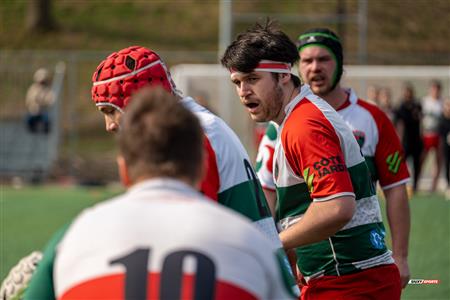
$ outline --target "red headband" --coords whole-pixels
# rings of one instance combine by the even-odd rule
[[[254,70],[255,71],[259,71],[277,73],[291,73],[291,64],[283,62],[272,61],[268,60],[261,60]],[[236,73],[240,71],[238,71],[234,69],[230,69],[231,74],[232,73]]]

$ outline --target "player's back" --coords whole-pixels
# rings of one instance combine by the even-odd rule
[[[248,162],[249,158],[245,149],[236,135],[228,125],[221,119],[197,103],[191,97],[186,97],[182,99],[182,104],[194,113],[200,120],[206,136],[213,149],[216,160],[219,177],[220,185],[218,193],[221,194],[225,193],[235,186],[248,181],[253,178],[249,178],[246,172],[246,167],[244,160]]]
[[[229,126],[221,119],[213,114],[203,107],[198,104],[190,97],[187,97],[182,100],[182,104],[195,113],[200,120],[206,136],[211,146],[211,150],[215,160],[219,181],[218,202],[231,209],[242,214],[250,219],[272,239],[276,248],[281,247],[274,223],[271,217],[269,209],[259,181],[256,176],[246,151],[239,139]],[[205,179],[211,182],[213,176],[211,176]]]
[[[87,210],[75,220],[59,244],[54,268],[55,290],[58,299],[85,299],[89,298],[102,299],[179,299],[184,298],[207,299],[272,299],[289,297],[281,275],[281,270],[269,241],[244,218],[205,199],[196,192],[179,182],[167,180],[154,180],[145,182],[131,189],[127,194]]]

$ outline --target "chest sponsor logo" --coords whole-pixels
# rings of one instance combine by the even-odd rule
[[[401,161],[402,161],[402,157],[399,153],[399,151],[395,151],[397,152],[391,154],[387,156],[386,162],[388,166],[388,169],[391,173],[396,174],[398,173]]]
[[[343,160],[340,156],[332,156],[327,158],[323,158],[313,164],[314,171],[315,170],[316,170],[320,178],[330,174],[340,172],[344,172],[346,169],[346,167]]]

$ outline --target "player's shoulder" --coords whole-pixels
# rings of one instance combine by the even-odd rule
[[[220,241],[236,248],[261,249],[272,249],[271,243],[255,226],[249,219],[238,213],[224,206],[220,205],[211,201],[206,200],[204,201],[193,201],[178,209],[179,212],[183,212],[183,216],[181,217],[186,225],[183,228],[187,235],[193,236],[196,240],[217,240],[217,233],[220,233]]]
[[[380,109],[377,105],[369,102],[360,98],[359,97],[356,103],[357,107],[358,107],[368,112],[374,119],[377,123],[379,123],[390,122],[388,117],[385,112]]]
[[[356,102],[356,105],[367,110],[372,113],[381,113],[382,111],[376,104],[372,103],[361,98],[358,98]]]
[[[309,134],[311,130],[322,130],[325,128],[332,128],[338,123],[342,121],[335,110],[323,99],[313,94],[309,94],[303,98],[294,108],[291,113],[287,117],[283,127],[281,135],[289,134],[293,134],[301,136]]]
[[[103,201],[88,207],[81,211],[75,218],[72,224],[76,224],[79,222],[97,222],[102,215],[107,215],[113,211],[120,211],[120,208],[123,204],[123,200],[127,197],[126,193],[111,198]]]

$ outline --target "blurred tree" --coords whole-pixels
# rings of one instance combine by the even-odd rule
[[[347,10],[345,0],[338,0],[337,4],[336,13],[339,17],[341,21],[337,23],[337,33],[340,38],[342,46],[345,50],[345,45],[346,27],[346,23],[347,23],[345,19],[347,14]]]
[[[53,18],[51,11],[51,0],[28,0],[28,4],[26,22],[26,27],[27,31],[32,32],[47,32],[56,29],[56,24]]]

